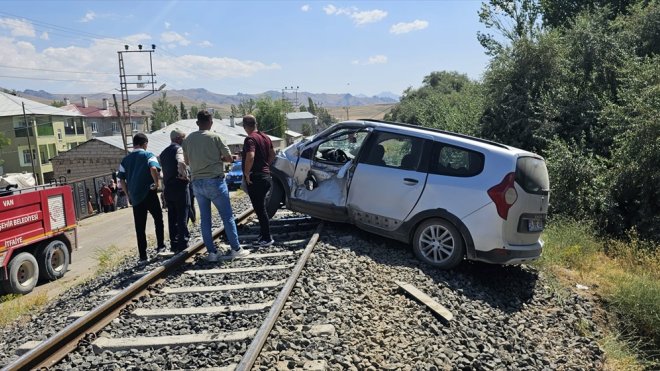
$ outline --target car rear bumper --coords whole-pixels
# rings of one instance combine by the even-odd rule
[[[526,245],[522,246],[518,245],[510,245],[503,248],[499,248],[487,251],[481,251],[477,250],[475,260],[496,264],[519,264],[533,261],[538,259],[541,255],[543,243],[541,240],[536,243],[531,245]]]

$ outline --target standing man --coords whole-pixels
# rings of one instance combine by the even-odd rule
[[[187,227],[188,213],[190,206],[189,181],[188,170],[184,160],[183,148],[181,146],[186,136],[184,132],[179,129],[175,129],[170,133],[171,140],[171,144],[161,152],[160,157],[162,165],[164,189],[164,198],[167,206],[168,214],[168,221],[170,244],[173,252],[179,252],[187,248],[189,239],[189,232]]]
[[[118,175],[122,188],[126,192],[133,207],[133,213],[140,260],[138,264],[144,266],[147,262],[147,241],[145,232],[147,217],[147,213],[150,213],[154,221],[157,241],[157,252],[161,252],[165,249],[164,240],[164,227],[161,207],[157,193],[159,185],[159,175],[160,165],[155,155],[147,151],[148,139],[144,133],[137,133],[133,138],[133,151],[122,160]]]
[[[215,206],[219,213],[223,222],[224,228],[231,249],[229,256],[233,258],[246,256],[250,253],[240,246],[227,186],[225,180],[223,161],[231,162],[232,158],[229,149],[218,134],[210,131],[213,123],[212,115],[205,109],[197,113],[197,123],[199,130],[188,135],[183,143],[184,156],[191,169],[194,194],[199,205],[200,213],[202,236],[208,252],[207,260],[213,262],[218,260],[216,247],[213,241],[211,227],[211,202]]]
[[[259,221],[261,234],[254,245],[260,247],[271,246],[274,242],[270,233],[269,220],[266,208],[266,196],[272,185],[272,179],[270,173],[270,165],[275,157],[275,152],[270,139],[267,135],[262,132],[258,131],[256,118],[252,115],[245,115],[242,121],[243,127],[247,134],[244,143],[242,153],[243,176],[247,185],[248,194]]]

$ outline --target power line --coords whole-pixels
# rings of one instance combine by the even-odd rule
[[[86,74],[98,74],[111,75],[115,75],[115,73],[105,72],[82,71],[60,70],[44,69],[38,68],[20,67],[14,66],[0,65],[0,68],[6,68],[26,70],[42,71],[49,72],[67,73]]]
[[[74,82],[92,82],[97,83],[100,81],[96,80],[86,80],[66,79],[62,79],[42,78],[34,77],[18,76],[0,75],[0,77],[9,78],[23,79],[34,80],[42,80],[53,81]]]

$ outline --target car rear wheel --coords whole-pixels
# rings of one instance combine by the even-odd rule
[[[451,269],[460,263],[464,257],[465,251],[463,241],[461,236],[457,229],[449,222],[443,219],[429,219],[418,226],[414,235],[413,242],[413,251],[418,258],[425,263],[443,269]]]
[[[61,278],[68,271],[69,253],[67,245],[63,241],[56,239],[49,242],[38,254],[38,260],[40,276],[42,279],[49,280],[55,280]]]
[[[34,256],[26,251],[15,256],[8,265],[8,280],[2,280],[2,285],[5,292],[16,294],[26,294],[32,291],[36,285],[39,277],[39,268],[36,260]]]

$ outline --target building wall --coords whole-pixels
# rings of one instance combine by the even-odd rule
[[[315,119],[313,118],[307,118],[305,119],[288,119],[287,121],[287,125],[288,129],[299,133],[303,133],[303,128],[304,124],[307,124],[312,132],[309,134],[313,134],[316,132],[315,125]]]
[[[34,157],[34,171],[39,183],[42,184],[50,181],[53,177],[53,170],[50,159],[80,143],[84,143],[86,137],[84,133],[78,135],[66,134],[64,126],[64,116],[52,116],[51,119],[53,131],[53,135],[39,135],[37,130],[36,136],[30,136],[29,141],[27,137],[16,137],[14,129],[15,116],[8,117],[0,117],[0,130],[10,139],[11,143],[2,149],[0,152],[4,161],[3,170],[6,173],[18,173],[25,172],[32,173],[33,169],[32,165],[29,161],[25,161],[24,151],[29,151],[31,147]],[[32,122],[33,117],[28,115],[28,122]]]
[[[116,117],[106,117],[102,118],[92,117],[88,117],[86,120],[86,129],[89,134],[88,138],[107,136],[121,136],[121,121]],[[131,130],[130,136],[131,136],[138,132],[146,133],[145,122],[144,118],[140,117],[132,117],[131,120],[136,123],[137,130]],[[96,124],[97,130],[95,133],[92,129],[94,121]],[[131,125],[126,125],[128,129]],[[112,124],[116,122],[116,126]]]
[[[67,181],[74,181],[78,179],[109,173],[118,168],[121,161],[125,155],[125,151],[98,140],[91,140],[65,153],[52,160],[53,168],[53,172],[56,179],[62,176],[66,177]]]

